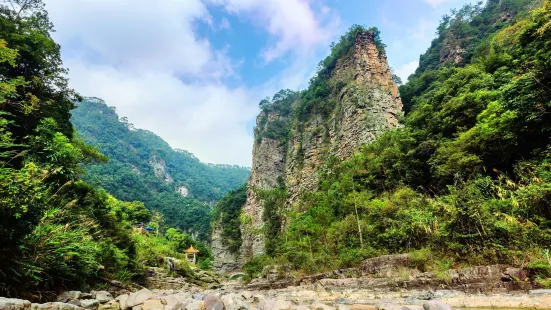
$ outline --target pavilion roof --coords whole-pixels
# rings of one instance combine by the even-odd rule
[[[189,249],[184,250],[184,253],[199,253],[200,251],[194,248],[192,244]]]

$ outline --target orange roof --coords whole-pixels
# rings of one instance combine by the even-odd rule
[[[188,248],[188,249],[183,252],[185,253],[199,253],[199,250],[195,249],[191,244],[190,248]]]

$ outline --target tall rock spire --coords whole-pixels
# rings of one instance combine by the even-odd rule
[[[357,32],[349,49],[336,62],[326,82],[329,94],[318,101],[316,106],[311,107],[306,115],[297,115],[298,108],[303,104],[301,96],[296,96],[293,104],[294,110],[289,113],[283,113],[277,109],[263,110],[258,117],[255,132],[255,144],[253,150],[253,164],[250,179],[248,183],[247,201],[243,209],[243,221],[241,228],[243,242],[239,254],[235,256],[239,264],[247,259],[266,252],[267,221],[282,216],[285,210],[294,207],[302,193],[316,191],[318,184],[318,171],[326,159],[331,156],[343,160],[352,155],[361,145],[372,142],[382,133],[398,126],[398,117],[402,112],[402,105],[397,86],[392,79],[391,71],[382,44],[377,42],[376,33],[371,30],[362,30]],[[278,210],[265,210],[265,199],[260,193],[272,190],[285,191],[286,195]],[[273,137],[263,134],[273,124],[284,124],[287,129],[285,136]],[[285,225],[285,217],[279,223],[281,232]],[[273,234],[273,223],[270,223],[271,230]],[[267,212],[277,212],[277,214],[267,214]],[[223,255],[222,251],[213,255]]]

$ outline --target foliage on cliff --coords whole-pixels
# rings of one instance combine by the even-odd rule
[[[380,37],[380,32],[376,27],[368,28],[358,25],[354,25],[335,43],[331,43],[331,53],[323,60],[318,65],[316,75],[310,79],[308,88],[300,93],[300,100],[295,109],[295,114],[298,121],[303,121],[309,115],[315,112],[328,114],[334,107],[334,100],[329,100],[343,85],[329,85],[328,83],[339,60],[350,57],[354,51],[354,45],[359,35],[363,33],[368,33],[379,50],[380,53],[384,51],[385,46]]]
[[[210,222],[210,208],[206,203],[217,201],[230,190],[237,188],[245,182],[250,173],[247,168],[225,165],[210,165],[202,163],[190,153],[182,150],[174,150],[163,140],[152,132],[135,128],[124,118],[119,118],[114,107],[108,107],[100,98],[84,98],[73,112],[72,121],[85,142],[95,146],[110,159],[107,163],[96,164],[92,163],[86,166],[87,172],[84,178],[88,182],[102,187],[119,199],[126,201],[143,201],[148,209],[161,211],[165,216],[167,224],[195,234],[202,240],[207,240]],[[176,191],[182,186],[189,190],[189,196],[184,197]]]
[[[421,59],[422,70],[405,85],[413,107],[404,122],[404,127],[387,133],[346,161],[329,158],[320,173],[319,191],[304,194],[287,216],[288,228],[276,240],[279,261],[309,272],[338,267],[353,265],[370,256],[427,249],[458,264],[509,263],[532,266],[551,241],[551,114],[551,0],[530,11],[519,9],[516,20],[508,25],[495,26],[504,11],[495,7],[515,4],[518,9],[530,2],[488,1],[485,8],[467,7],[444,19],[439,33],[457,32],[472,24],[452,21],[463,20],[465,12],[470,12],[469,20],[478,24],[479,29],[494,29],[467,41],[469,56],[463,55],[464,62],[425,66],[422,60],[434,53],[434,45]],[[425,79],[423,86],[418,86],[419,79]]]
[[[384,52],[385,45],[380,38],[380,32],[376,27],[368,28],[358,25],[353,25],[337,42],[331,44],[331,53],[318,64],[315,76],[310,79],[308,87],[301,91],[295,92],[288,89],[279,91],[271,98],[266,98],[260,101],[259,105],[261,109],[257,126],[255,130],[256,143],[260,143],[263,138],[269,138],[286,143],[291,130],[300,130],[301,122],[305,120],[307,116],[316,113],[327,114],[334,109],[334,100],[328,100],[334,97],[343,85],[342,82],[334,85],[329,85],[329,80],[339,60],[351,57],[354,51],[354,45],[359,35],[365,33],[369,35],[380,52]],[[270,115],[277,118],[268,121]]]
[[[134,235],[132,224],[136,222],[150,222],[151,215],[141,202],[121,202],[102,190],[97,189],[80,180],[86,163],[106,161],[106,157],[84,142],[74,133],[69,119],[74,100],[79,97],[68,87],[57,44],[51,38],[52,26],[40,0],[22,1],[8,0],[0,3],[0,245],[0,295],[15,295],[31,292],[36,296],[65,288],[82,288],[100,281],[100,277],[116,278],[124,281],[142,272],[144,267],[137,241],[143,237]],[[173,247],[174,242],[166,238],[163,242],[168,247]],[[157,256],[165,253],[152,251]]]
[[[470,64],[478,49],[483,48],[489,44],[490,37],[502,29],[508,26],[527,13],[528,8],[535,6],[539,1],[533,0],[488,0],[485,5],[481,2],[474,5],[468,4],[458,10],[452,10],[451,15],[444,15],[437,29],[436,36],[426,53],[420,56],[419,66],[409,78],[408,83],[400,87],[400,92],[406,113],[416,102],[416,98],[424,92],[437,78],[437,69],[446,66],[454,67]]]
[[[246,202],[246,194],[247,188],[245,184],[243,186],[235,190],[231,191],[222,199],[217,203],[213,211],[213,228],[221,227],[222,229],[221,235],[223,243],[227,245],[228,250],[232,252],[237,252],[241,246],[242,238],[240,228],[240,220],[242,209]]]

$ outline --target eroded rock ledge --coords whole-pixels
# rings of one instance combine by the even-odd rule
[[[488,293],[525,292],[541,287],[527,278],[527,272],[521,268],[504,265],[492,265],[468,267],[437,272],[423,272],[411,267],[413,263],[407,254],[387,255],[365,260],[358,268],[339,269],[329,272],[306,276],[293,277],[288,273],[274,270],[262,279],[255,279],[245,287],[253,290],[279,289],[292,286],[311,287],[321,287],[335,291],[355,289],[368,289],[376,291],[389,291],[403,289],[420,289],[424,290],[451,289],[469,293]]]

